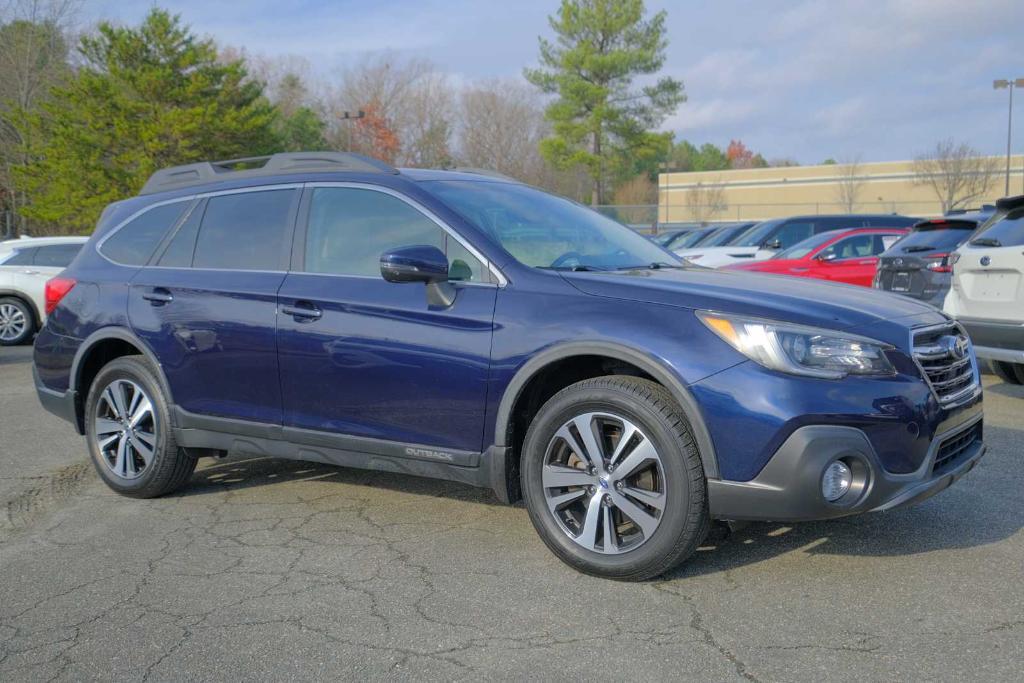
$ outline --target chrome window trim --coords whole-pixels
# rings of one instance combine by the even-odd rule
[[[144,264],[138,266],[122,263],[110,258],[102,252],[102,246],[129,223],[145,213],[158,207],[181,202],[193,202],[198,199],[226,195],[286,189],[302,189],[303,183],[290,183],[284,184],[264,185],[196,193],[190,195],[172,198],[150,204],[138,210],[119,223],[107,234],[95,244],[94,249],[99,256],[110,263],[123,267],[132,268],[159,268],[159,266],[152,266]],[[188,267],[192,270],[246,272],[285,273],[280,270],[258,270],[195,268]],[[187,220],[187,214],[183,214],[170,228],[177,226],[183,218]],[[180,270],[181,268],[164,268]]]
[[[361,189],[379,192],[397,198],[421,213],[458,242],[486,268],[497,281],[497,287],[502,288],[508,284],[508,280],[498,268],[466,239],[429,209],[417,201],[391,188],[367,183],[339,181],[318,181],[305,183],[305,187],[311,189],[322,188],[340,188]],[[312,274],[345,277],[374,277],[368,276],[322,273],[307,273]],[[461,281],[453,281],[453,284],[493,285],[496,283],[476,283]],[[309,226],[298,226],[304,229]]]

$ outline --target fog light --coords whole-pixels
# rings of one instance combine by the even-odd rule
[[[850,469],[846,464],[841,461],[835,461],[827,467],[822,478],[822,494],[827,501],[833,502],[839,499],[849,491],[852,481],[852,474]]]

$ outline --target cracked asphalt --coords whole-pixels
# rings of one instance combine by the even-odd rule
[[[1024,653],[1024,510],[1020,473],[1024,446],[1024,391],[986,376],[986,459],[956,486],[914,508],[844,520],[800,525],[755,524],[733,534],[716,533],[689,563],[663,579],[640,584],[617,583],[578,575],[557,561],[537,538],[522,507],[502,507],[487,492],[430,480],[239,456],[204,462],[182,494],[148,502],[121,498],[106,489],[86,463],[84,445],[69,427],[43,412],[32,393],[28,349],[0,349],[0,547],[0,680],[418,679],[530,679],[760,681],[880,680],[1019,680]]]

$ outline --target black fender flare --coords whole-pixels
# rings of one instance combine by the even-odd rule
[[[719,475],[716,455],[711,437],[698,404],[687,387],[673,371],[661,360],[625,345],[612,342],[582,342],[568,342],[550,347],[529,359],[516,373],[506,387],[495,416],[495,445],[498,449],[511,447],[508,438],[512,417],[512,411],[525,386],[536,374],[549,364],[574,356],[595,355],[610,357],[638,367],[666,388],[683,409],[690,423],[707,479],[717,479]]]
[[[79,398],[80,407],[84,405],[85,399],[89,388],[80,386],[82,366],[85,360],[96,345],[102,342],[114,339],[129,343],[140,350],[153,367],[170,406],[174,405],[173,396],[162,366],[150,347],[129,329],[121,326],[107,326],[99,329],[87,336],[79,346],[71,365],[70,378],[70,388]],[[172,420],[175,411],[171,410]]]

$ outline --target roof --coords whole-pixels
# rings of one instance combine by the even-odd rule
[[[56,237],[22,238],[0,241],[0,251],[9,251],[43,246],[63,244],[80,244],[86,242],[88,238],[83,236],[58,236]]]

